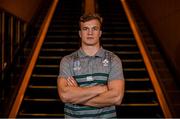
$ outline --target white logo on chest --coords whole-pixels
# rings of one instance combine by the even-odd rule
[[[80,65],[80,61],[78,60],[79,61],[75,61],[74,64],[73,70],[78,71],[81,69]]]
[[[103,65],[104,66],[108,66],[109,62],[106,58],[105,60],[102,61]]]

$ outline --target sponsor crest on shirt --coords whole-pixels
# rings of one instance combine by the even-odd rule
[[[88,81],[93,81],[93,77],[91,76],[87,76],[86,79]]]

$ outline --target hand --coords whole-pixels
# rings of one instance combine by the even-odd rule
[[[104,92],[108,91],[108,89],[106,85],[101,86],[100,84],[100,93],[104,93]]]
[[[70,86],[74,87],[78,87],[78,85],[75,79],[71,76],[72,77],[68,77],[67,80],[67,85]]]

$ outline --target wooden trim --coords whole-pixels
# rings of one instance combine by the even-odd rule
[[[14,28],[13,30],[14,22],[13,24],[14,20],[13,16],[11,16],[10,19],[10,60],[11,64],[13,60],[13,55],[14,45],[13,47],[14,43],[13,39],[14,37]]]
[[[21,41],[20,37],[21,33],[20,35],[20,27],[21,23],[19,19],[16,23],[16,41],[18,49],[20,45],[20,39]]]
[[[5,50],[4,52],[5,46],[5,14],[6,13],[2,12],[2,63],[1,61],[2,65],[2,70],[3,72],[5,65],[4,67],[5,59]]]
[[[15,118],[17,114],[19,109],[24,96],[24,94],[25,92],[29,81],[33,70],[37,59],[42,45],[44,41],[48,28],[50,24],[50,22],[53,16],[53,14],[56,8],[58,1],[59,0],[54,0],[52,5],[44,21],[43,22],[36,40],[38,40],[38,41],[37,45],[35,49],[32,57],[27,70],[26,72],[20,88],[15,100],[15,101],[12,107],[12,110],[10,111],[9,118]]]
[[[95,0],[85,0],[85,14],[90,14],[95,13]]]
[[[26,35],[26,31],[27,31],[28,24],[27,23],[24,23],[22,24],[22,33],[23,33],[23,35],[21,35],[22,38],[21,38],[21,40],[25,38]],[[23,37],[22,36],[23,36]],[[22,41],[21,41],[22,42]]]
[[[158,81],[158,79],[153,69],[153,67],[150,60],[149,59],[147,52],[142,42],[142,38],[143,39],[141,35],[137,25],[136,22],[132,16],[133,16],[126,1],[127,0],[121,0],[121,2],[125,11],[126,14],[132,30],[134,35],[139,48],[141,53],[146,66],[148,72],[151,80],[152,80],[155,91],[161,107],[164,114],[165,118],[172,118],[172,115],[168,106],[166,102],[165,97]]]

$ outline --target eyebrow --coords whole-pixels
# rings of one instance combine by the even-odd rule
[[[89,26],[91,27],[87,26],[83,26],[82,28],[100,28],[97,26],[91,26],[93,27]]]

